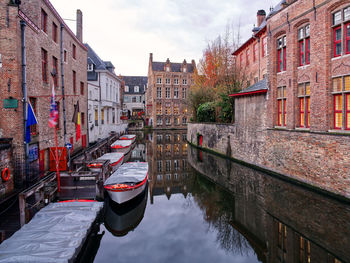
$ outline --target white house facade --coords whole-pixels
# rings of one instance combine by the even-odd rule
[[[122,99],[121,92],[122,80],[115,74],[114,70],[115,68],[111,62],[101,60],[98,56],[88,44],[85,44],[88,50],[88,60],[87,62],[88,66],[87,71],[88,83],[88,117],[89,139],[89,144],[108,137],[112,133],[120,133],[125,131],[127,125],[122,123],[120,117],[122,113]]]

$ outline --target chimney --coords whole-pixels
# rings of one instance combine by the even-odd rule
[[[150,57],[149,58],[150,62],[153,62],[153,53],[150,53]]]
[[[266,17],[266,12],[263,10],[258,10],[257,15],[257,27],[261,27],[260,26],[265,19]]]
[[[83,34],[82,30],[83,30],[82,18],[83,14],[82,16],[82,11],[79,9],[78,8],[76,15],[76,35],[79,41],[80,39],[80,42],[83,42]]]

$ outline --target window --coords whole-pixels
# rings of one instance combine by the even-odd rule
[[[67,60],[67,50],[64,50],[64,61],[66,64]]]
[[[163,161],[159,160],[157,162],[157,172],[162,172],[162,162]]]
[[[134,92],[137,93],[139,92],[139,86],[134,86]]]
[[[157,147],[157,154],[162,154],[163,150],[163,145],[162,144],[158,144]]]
[[[48,77],[47,72],[48,68],[47,61],[47,51],[43,49],[41,50],[42,56],[42,79],[44,82],[48,82]]]
[[[278,72],[286,71],[286,36],[280,37],[282,38],[277,39],[277,61],[278,59],[277,68],[278,66],[277,71]]]
[[[83,95],[84,95],[84,82],[80,82],[80,94]]]
[[[332,92],[334,99],[334,129],[341,129],[350,130],[350,76],[341,77],[333,78],[333,88]]]
[[[174,160],[174,170],[177,171],[178,171],[180,167],[179,162],[179,160]]]
[[[183,124],[187,124],[187,119],[188,118],[184,117],[183,116],[182,121]]]
[[[183,79],[183,85],[187,85],[187,79]]]
[[[161,87],[157,87],[157,98],[159,98],[159,100],[162,96],[162,95],[161,92],[162,94],[161,90],[162,92]]]
[[[115,109],[112,109],[112,123],[116,124],[114,123],[116,123],[115,114]]]
[[[174,104],[174,115],[179,115],[179,105],[178,104]]]
[[[132,103],[136,103],[137,101],[137,99],[134,95],[132,98]]]
[[[171,135],[170,134],[166,134],[165,137],[166,142],[170,142],[171,140]]]
[[[286,86],[277,88],[277,93],[278,111],[278,126],[286,126]]]
[[[87,66],[87,70],[88,72],[92,72],[93,70],[93,64],[88,64]]]
[[[37,99],[32,97],[31,98],[30,96],[29,101],[32,107],[33,111],[36,117],[37,115],[38,117],[37,113]],[[37,124],[35,124],[30,126],[30,130],[32,135],[37,135],[38,133],[38,128]]]
[[[182,114],[187,114],[187,110],[188,111],[186,106],[183,106],[182,110]]]
[[[166,172],[170,172],[171,170],[171,160],[166,160]]]
[[[171,125],[171,122],[170,117],[166,117],[165,119],[166,125]]]
[[[183,155],[186,155],[187,153],[188,144],[186,143],[183,144],[183,150],[182,148]],[[186,162],[187,161],[183,160],[184,164],[186,164]],[[184,168],[185,170],[185,167]]]
[[[72,44],[72,55],[75,60],[76,58],[76,48],[75,44]]]
[[[53,21],[52,28],[52,37],[53,41],[57,43],[57,26]]]
[[[178,88],[174,88],[174,97],[175,99],[179,98],[179,89]]]
[[[262,57],[268,56],[267,55],[267,39],[265,36],[262,40]]]
[[[287,243],[287,227],[283,224],[279,222],[278,225],[278,247],[282,249],[284,251],[286,251]]]
[[[57,114],[57,127],[56,125],[57,129],[60,129],[60,119],[59,114],[60,116],[60,104],[57,100],[56,102]]]
[[[157,78],[157,82],[155,83],[159,84],[162,84],[162,79],[161,78]]]
[[[340,56],[343,54],[350,54],[350,7],[348,7],[337,11],[332,14],[333,34],[333,56],[336,57]]]
[[[109,108],[107,108],[106,112],[107,118],[107,122],[105,123],[109,124],[109,116],[110,118],[109,114],[110,116],[109,112]]]
[[[179,83],[179,79],[175,78],[174,81],[174,85],[178,85]]]
[[[167,95],[164,97],[169,98],[170,98],[170,87],[168,87],[165,89],[166,93],[165,95]]]
[[[95,109],[95,126],[98,126],[98,111],[99,110]]]
[[[301,28],[298,29],[298,42],[299,60],[299,66],[307,65],[310,64],[310,25],[306,25]]]
[[[165,113],[166,115],[170,115],[171,113],[171,109],[170,105],[167,105],[165,108]]]
[[[162,107],[161,103],[157,103],[156,106],[156,113],[157,115],[161,115],[162,113]]]
[[[174,153],[178,155],[179,154],[180,146],[179,144],[174,144]]]
[[[170,79],[168,78],[166,78],[166,80],[165,84],[170,84]]]
[[[54,77],[53,76],[54,86],[57,87],[58,85],[58,73],[57,62],[57,58],[53,57],[52,56],[53,65],[53,69],[56,73]]]
[[[125,86],[125,90],[124,88],[125,92],[129,92],[129,86]]]
[[[104,124],[104,109],[101,109],[101,124]]]
[[[249,47],[246,51],[246,64],[248,67],[249,63],[249,61],[250,57],[249,59],[250,55],[250,51]]]
[[[166,68],[167,73],[168,72],[170,71],[170,67],[168,65]]]
[[[307,263],[311,262],[311,247],[310,242],[311,241],[307,240],[301,236],[300,235],[299,242],[299,262],[302,263]]]
[[[299,127],[303,127],[308,128],[310,127],[310,83],[304,83],[298,85],[298,89],[299,109]]]
[[[186,88],[182,88],[182,98],[185,99],[186,99],[187,91],[187,89]]]
[[[174,123],[175,125],[179,125],[179,117],[174,117]]]
[[[258,53],[257,47],[258,49],[258,45],[256,42],[253,46],[253,62],[257,61],[256,60],[256,57]]]
[[[76,92],[76,71],[72,71],[73,73],[73,91],[75,95]]]
[[[187,69],[184,65],[183,70],[183,72],[187,72]]]
[[[81,112],[81,125],[83,126],[85,123],[85,113],[83,112]]]
[[[161,126],[162,124],[162,118],[161,117],[157,117],[157,126]]]
[[[43,30],[46,34],[47,32],[47,14],[42,8],[41,13],[41,26],[42,32]]]
[[[163,134],[157,134],[156,139],[157,143],[162,143],[163,136],[161,135]]]

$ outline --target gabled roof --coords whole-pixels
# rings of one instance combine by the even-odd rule
[[[144,76],[122,76],[123,81],[124,79],[125,85],[129,87],[129,92],[123,92],[126,94],[130,94],[135,93],[134,91],[134,87],[137,86],[139,87],[139,92],[137,93],[144,93],[145,91],[146,86],[147,88],[148,77]]]
[[[165,68],[166,62],[152,62],[152,70],[155,71],[165,71]],[[170,63],[171,67],[171,72],[181,72],[181,68],[183,64],[181,63]],[[194,67],[191,63],[187,63],[187,72],[192,73],[194,72]]]
[[[228,95],[231,97],[238,97],[251,95],[258,94],[262,94],[267,93],[268,90],[267,81],[265,77],[264,79],[258,82],[243,90],[237,93]]]

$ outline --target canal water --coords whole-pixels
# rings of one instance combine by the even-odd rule
[[[118,206],[108,199],[105,202],[105,210],[98,228],[89,239],[85,254],[80,258],[80,262],[150,262],[154,263],[167,262],[240,262],[244,263],[263,262],[304,262],[329,263],[350,262],[350,205],[343,203],[279,179],[273,176],[196,149],[186,143],[186,130],[181,131],[158,131],[147,134],[139,133],[130,161],[147,161],[149,165],[149,183],[146,192],[125,206]]]

